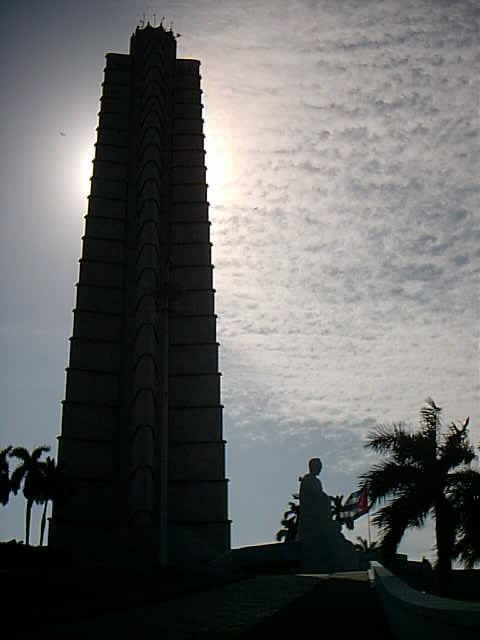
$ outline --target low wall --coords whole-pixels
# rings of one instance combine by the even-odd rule
[[[302,542],[298,541],[268,543],[234,548],[209,565],[211,569],[222,570],[232,570],[262,573],[275,572],[293,572],[332,573],[346,571],[367,571],[368,563],[363,553],[352,551],[349,556],[344,549],[331,554],[331,558],[327,558],[323,566],[305,564],[302,560]],[[351,551],[348,547],[346,551]]]
[[[249,567],[253,567],[281,565],[290,565],[294,566],[298,563],[299,547],[299,542],[282,542],[280,543],[270,543],[241,547],[232,549],[232,554],[235,562],[240,566]]]
[[[257,573],[276,571],[284,571],[289,572],[298,568],[299,542],[270,543],[233,548],[229,551],[207,565],[211,571],[227,572],[250,572]]]
[[[392,635],[395,640],[423,640],[428,637],[436,640],[478,640],[480,636],[480,603],[470,602],[449,599],[420,592],[410,587],[379,563],[371,561],[370,566],[370,574],[386,615],[389,624],[392,630]]]

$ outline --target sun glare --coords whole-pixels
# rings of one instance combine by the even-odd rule
[[[213,205],[225,204],[231,189],[233,171],[232,166],[232,157],[227,141],[218,134],[220,132],[209,131],[206,141],[206,158],[208,193],[209,202]]]
[[[90,192],[90,181],[93,172],[92,155],[92,149],[90,146],[82,152],[79,156],[77,174],[77,190],[82,197],[87,198]]]
[[[210,131],[206,141],[206,175],[208,187],[208,201],[213,205],[225,204],[231,195],[233,170],[232,165],[232,156],[226,139]],[[78,154],[78,158],[75,185],[78,195],[85,199],[89,194],[91,186],[90,182],[93,172],[92,155],[93,151],[90,145]]]

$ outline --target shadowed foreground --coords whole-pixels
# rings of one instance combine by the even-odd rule
[[[293,632],[334,633],[336,638],[351,638],[352,634],[364,631],[372,638],[391,639],[390,635],[374,589],[370,586],[366,572],[355,572],[326,575],[279,574],[247,575],[239,573],[228,575],[160,571],[147,573],[56,566],[49,568],[10,567],[2,572],[3,587],[8,582],[10,587],[4,600],[8,629],[17,638],[81,639],[120,638],[150,639],[156,637],[180,640],[195,639],[264,638],[276,633],[279,638]]]
[[[331,577],[292,575],[261,575],[211,588],[204,588],[197,592],[145,606],[139,606],[105,615],[92,616],[82,621],[50,627],[48,638],[138,638],[160,637],[174,640],[256,638],[272,637],[273,632],[280,638],[291,632],[310,631],[317,633],[334,633],[336,638],[351,638],[352,633],[367,632],[370,638],[386,640],[391,638],[375,592],[369,585],[366,573],[335,574]]]
[[[274,633],[281,638],[292,632],[334,633],[336,638],[351,638],[352,633],[367,632],[370,638],[387,640],[391,637],[375,592],[370,586],[366,572],[349,573],[330,576],[282,575],[259,575],[177,597],[152,605],[138,607],[103,616],[95,616],[82,623],[62,625],[51,630],[49,638],[149,638],[156,637],[179,640],[207,639],[262,638],[271,637]]]
[[[334,638],[350,639],[354,636],[388,640],[392,637],[381,606],[374,589],[370,586],[366,572],[347,572],[326,576],[316,581],[314,588],[276,613],[240,635],[239,638],[260,639],[271,637],[293,637],[300,632],[306,631],[324,636],[332,634]]]

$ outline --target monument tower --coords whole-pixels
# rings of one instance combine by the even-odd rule
[[[212,559],[230,549],[230,525],[227,514],[227,481],[225,477],[225,444],[222,438],[222,412],[209,227],[199,61],[176,58],[176,39],[171,31],[148,25],[132,34],[129,54],[107,54],[93,170],[78,283],[57,460],[65,476],[65,497],[54,509],[48,544],[83,556],[124,561],[181,564]]]

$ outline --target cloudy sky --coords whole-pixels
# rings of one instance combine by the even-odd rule
[[[0,449],[9,444],[31,446],[47,443],[56,451],[81,244],[105,52],[128,52],[128,39],[142,17],[174,23],[180,56],[199,58],[202,63],[209,191],[213,238],[228,475],[233,546],[272,541],[289,498],[310,457],[320,456],[325,466],[321,476],[327,494],[348,494],[375,458],[364,450],[365,435],[379,422],[402,421],[413,426],[428,395],[444,408],[445,423],[471,416],[472,441],[480,446],[479,343],[479,132],[480,4],[474,0],[183,0],[146,5],[138,1],[4,2],[0,14],[0,63],[2,78],[1,160],[0,309]],[[23,502],[17,497],[1,512],[0,539],[23,536]],[[399,550],[414,558],[433,557],[433,535],[429,527],[406,537]],[[365,516],[350,536],[367,535]]]

